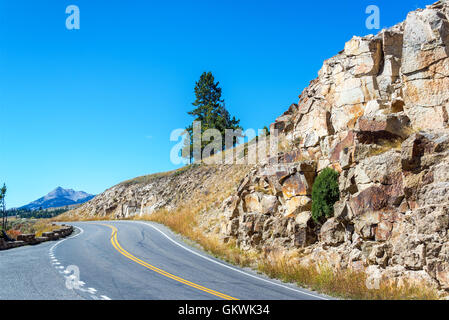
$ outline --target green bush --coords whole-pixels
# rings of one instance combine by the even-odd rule
[[[333,216],[334,208],[333,209],[334,203],[338,201],[340,195],[339,190],[338,179],[339,173],[331,168],[326,168],[320,172],[313,185],[312,192],[312,218],[317,222],[323,222],[324,218],[328,218]]]

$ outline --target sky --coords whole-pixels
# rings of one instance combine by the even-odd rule
[[[169,140],[172,130],[186,127],[193,119],[186,113],[193,108],[195,82],[204,71],[211,71],[220,83],[228,111],[241,120],[242,127],[257,129],[268,126],[292,104],[298,102],[298,94],[315,78],[324,60],[336,55],[353,35],[361,36],[379,32],[366,27],[366,6],[377,5],[380,10],[380,28],[389,27],[406,19],[407,13],[435,1],[409,0],[322,0],[318,1],[248,0],[117,1],[93,0],[0,0],[0,182],[8,185],[7,207],[18,207],[41,197],[58,186],[97,194],[122,181],[138,176],[178,168],[170,160],[170,151],[176,143]],[[66,25],[66,8],[74,4],[80,9],[80,30],[67,30]]]

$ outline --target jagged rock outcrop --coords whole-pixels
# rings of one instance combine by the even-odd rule
[[[314,263],[325,261],[334,267],[362,269],[394,279],[406,278],[427,283],[438,288],[449,289],[449,125],[448,121],[449,101],[449,1],[440,1],[424,9],[409,13],[405,21],[376,35],[354,38],[347,42],[342,52],[325,62],[318,75],[302,93],[298,104],[294,104],[270,126],[271,131],[279,130],[283,149],[280,154],[272,154],[270,160],[251,171],[241,183],[237,193],[224,202],[227,218],[222,227],[222,233],[227,237],[235,238],[242,249],[270,250],[274,248],[289,249],[302,248],[303,256],[300,263]],[[339,182],[341,197],[335,206],[334,216],[321,226],[311,219],[311,192],[315,176],[326,167],[332,167],[340,173]]]
[[[68,219],[75,217],[86,219],[104,217],[121,219],[136,216],[148,215],[160,209],[173,210],[181,205],[185,205],[190,201],[202,201],[209,193],[218,188],[223,192],[228,192],[226,182],[231,183],[243,176],[249,171],[248,166],[240,165],[191,165],[175,171],[144,176],[121,183],[98,195],[92,200],[78,208],[70,211],[63,216]]]

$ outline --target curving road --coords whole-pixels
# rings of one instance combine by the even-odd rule
[[[35,246],[28,246],[0,252],[0,300],[7,299],[148,299],[192,300],[217,299],[284,300],[290,299],[311,300],[328,298],[292,285],[269,279],[250,270],[239,268],[226,263],[188,245],[168,229],[158,224],[136,221],[111,221],[109,222],[97,222],[73,223],[77,230],[72,236],[57,242],[48,242]]]

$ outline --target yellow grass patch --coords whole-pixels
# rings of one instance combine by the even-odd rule
[[[405,282],[400,287],[394,283],[385,279],[381,280],[377,289],[367,287],[367,274],[362,271],[356,271],[348,269],[342,270],[335,270],[325,265],[317,265],[304,266],[283,255],[278,254],[261,260],[258,269],[273,278],[277,278],[287,282],[293,282],[300,286],[305,287],[334,296],[346,299],[371,300],[429,300],[438,299],[439,295],[437,291],[429,287],[415,285]]]

